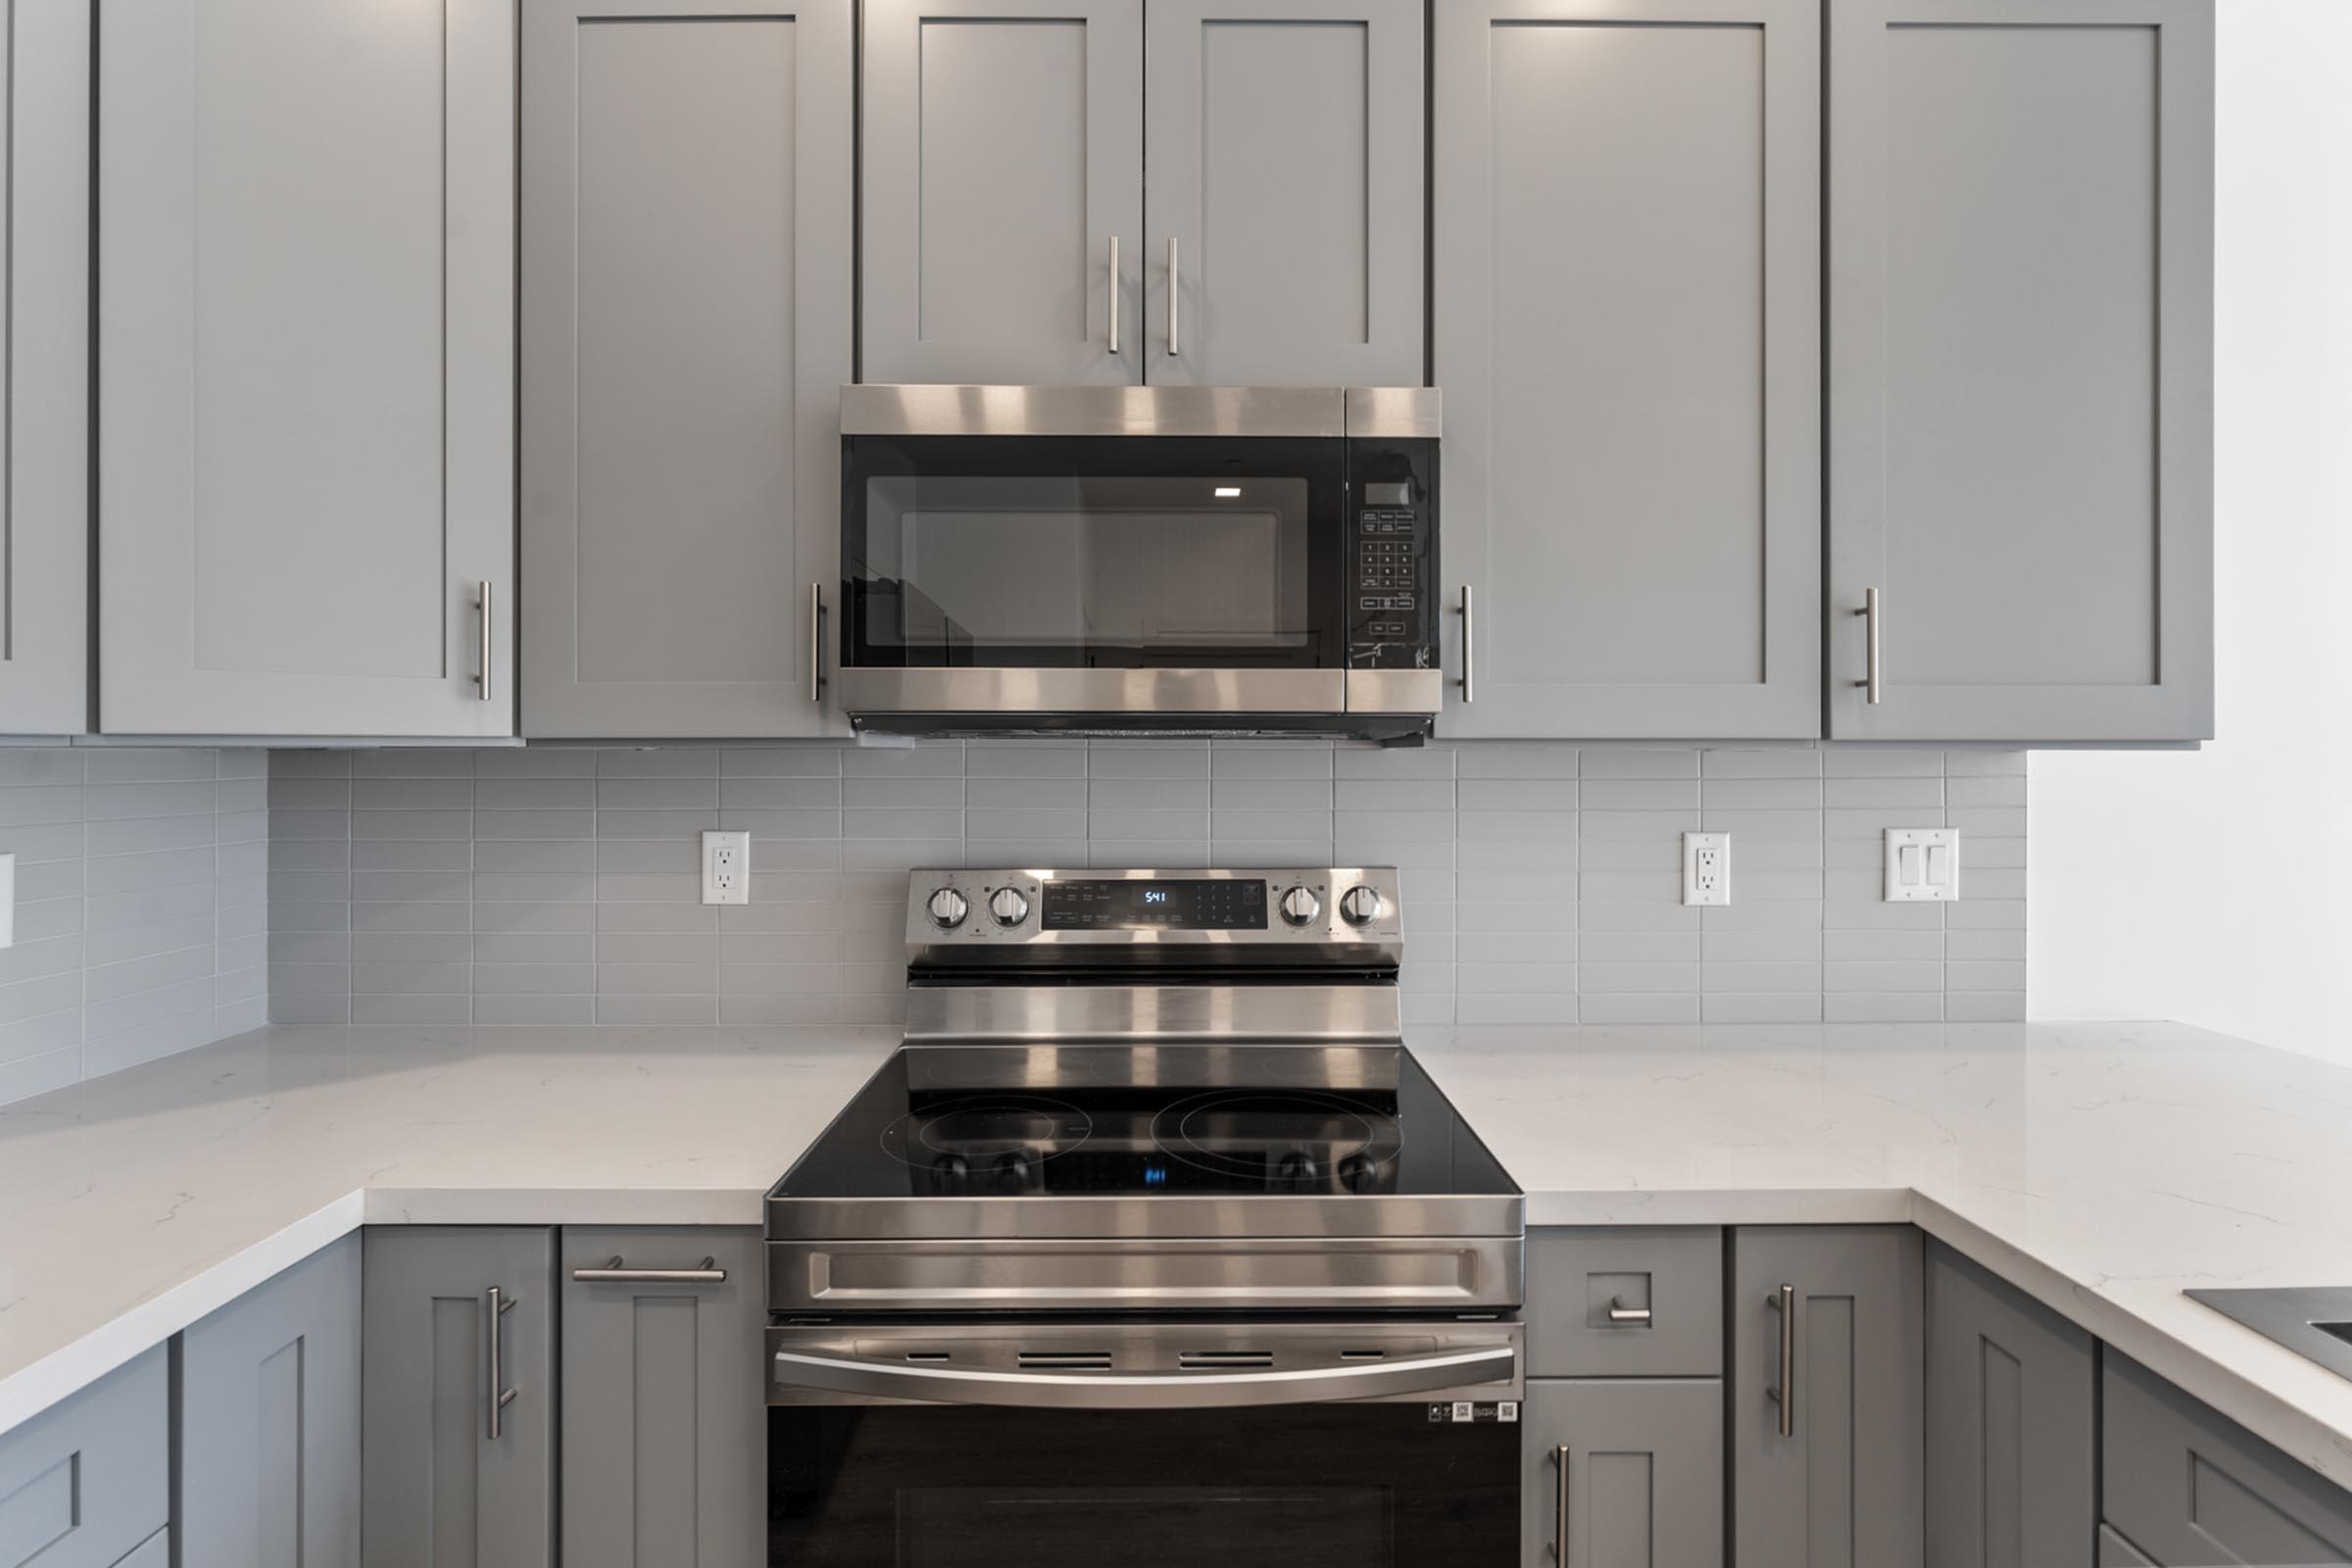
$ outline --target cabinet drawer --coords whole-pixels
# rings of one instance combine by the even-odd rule
[[[1716,1376],[1723,1370],[1723,1237],[1713,1228],[1606,1228],[1531,1230],[1527,1246],[1528,1373],[1537,1377]],[[1622,1314],[1647,1312],[1646,1319],[1611,1321],[1612,1307]]]
[[[167,1524],[169,1389],[165,1348],[159,1346],[102,1381],[0,1438],[0,1568],[111,1568]]]
[[[2157,1564],[2182,1565],[2227,1561],[2254,1564],[2352,1565],[2352,1495],[2112,1348],[2104,1354],[2103,1476],[2105,1516],[2120,1535]]]

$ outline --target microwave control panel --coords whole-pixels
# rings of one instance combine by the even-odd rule
[[[1346,623],[1348,628],[1348,667],[1362,669],[1409,669],[1437,667],[1435,626],[1437,564],[1434,494],[1434,442],[1351,442]]]

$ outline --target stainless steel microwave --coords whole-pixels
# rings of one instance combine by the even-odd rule
[[[889,733],[1320,733],[1405,742],[1426,735],[1442,704],[1437,589],[1440,396],[1435,389],[857,385],[842,388],[843,585],[837,694],[857,727]]]

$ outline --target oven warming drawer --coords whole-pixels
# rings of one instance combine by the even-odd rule
[[[1274,1310],[1451,1312],[1516,1309],[1522,1298],[1522,1244],[1518,1237],[1307,1239],[1147,1240],[976,1240],[773,1241],[768,1244],[768,1305],[775,1312],[1263,1311]]]

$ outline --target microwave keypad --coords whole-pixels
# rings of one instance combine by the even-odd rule
[[[1416,639],[1419,628],[1422,563],[1417,513],[1412,509],[1368,508],[1358,512],[1353,571],[1350,580],[1352,638],[1357,647]]]

